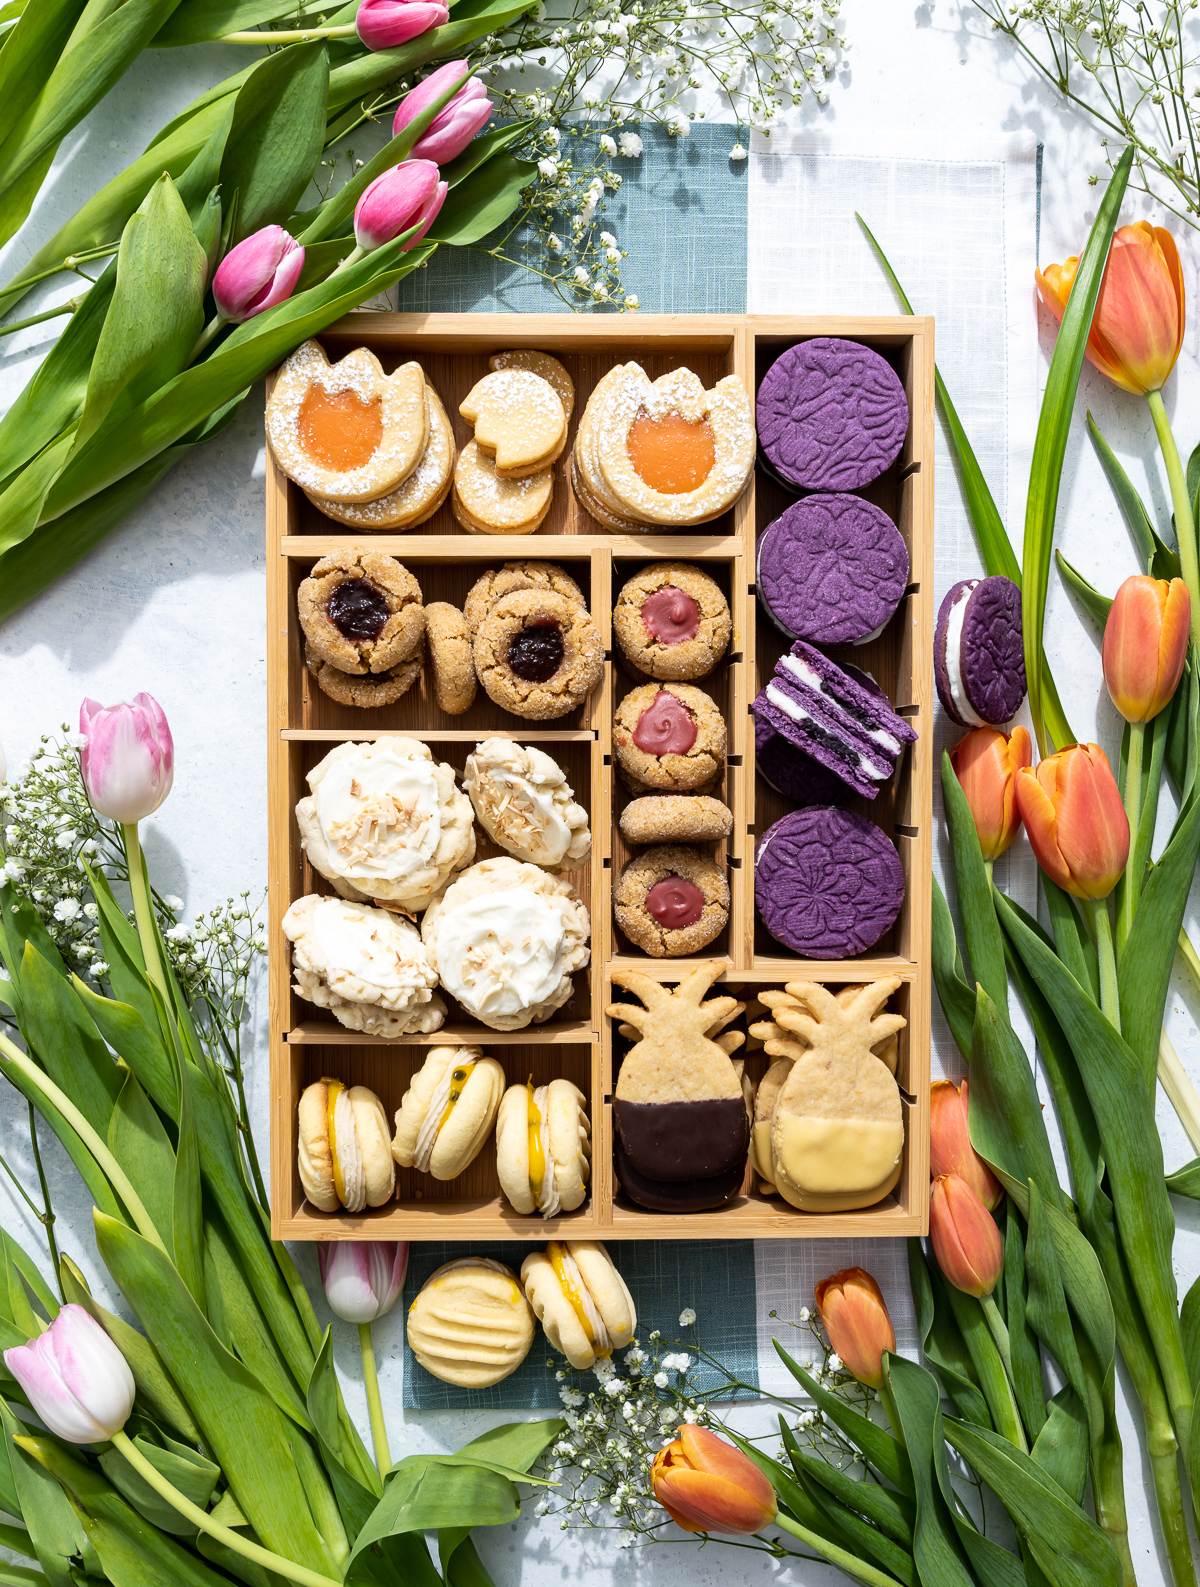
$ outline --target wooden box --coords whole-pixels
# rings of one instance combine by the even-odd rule
[[[320,337],[332,359],[367,344],[388,369],[415,356],[444,401],[461,448],[471,433],[456,409],[495,351],[520,346],[550,350],[565,363],[576,384],[576,405],[549,516],[537,534],[520,537],[468,536],[445,506],[414,533],[363,535],[326,519],[267,457],[268,685],[270,872],[271,1199],[273,1235],[283,1239],[381,1238],[481,1240],[859,1236],[910,1235],[927,1229],[933,682],[933,321],[925,318],[810,318],[739,316],[396,315],[358,312]],[[730,372],[742,378],[752,399],[765,369],[789,343],[829,335],[862,340],[888,359],[904,384],[912,416],[898,462],[863,492],[895,520],[910,550],[910,584],[898,612],[878,639],[853,651],[919,733],[877,801],[853,803],[895,840],[907,878],[906,902],[892,932],[868,954],[830,963],[796,958],[766,933],[753,908],[755,838],[792,806],[755,774],[751,704],[785,645],[754,600],[755,539],[790,499],[760,468],[735,508],[697,532],[612,536],[578,506],[569,483],[570,442],[589,394],[608,367],[633,357],[654,377],[685,363],[708,385]],[[591,818],[594,852],[587,868],[571,877],[592,914],[592,958],[569,1003],[547,1023],[505,1035],[454,1014],[437,1034],[382,1041],[348,1031],[293,992],[282,917],[296,896],[331,890],[304,860],[293,813],[308,771],[335,742],[390,734],[415,736],[458,770],[479,738],[498,733],[541,745],[560,762]],[[623,1043],[606,1014],[613,965],[635,966],[659,980],[676,981],[697,958],[725,961],[724,986],[748,1003],[759,989],[803,978],[834,984],[895,975],[902,984],[891,1004],[906,1015],[898,1072],[907,1123],[904,1168],[897,1191],[876,1206],[853,1213],[807,1216],[752,1188],[719,1211],[684,1216],[652,1214],[613,1195],[611,1094]],[[635,683],[611,637],[612,598],[638,564],[669,559],[700,563],[727,593],[734,635],[718,670],[700,683],[723,711],[729,739],[723,797],[735,816],[730,838],[708,847],[731,881],[730,922],[722,936],[694,960],[651,959],[623,938],[611,916],[611,882],[629,855],[616,823],[627,798],[611,763],[611,725],[616,704]],[[512,559],[537,558],[565,565],[581,586],[606,644],[605,677],[582,709],[547,726],[504,713],[481,691],[469,713],[455,719],[439,711],[424,678],[391,708],[365,711],[338,705],[315,689],[304,667],[295,591],[317,558],[340,545],[365,542],[398,558],[417,576],[425,599],[460,603],[481,571]],[[491,1141],[465,1173],[449,1183],[398,1170],[396,1200],[359,1216],[321,1214],[305,1203],[296,1166],[296,1108],[302,1087],[325,1074],[373,1088],[392,1117],[425,1047],[458,1039],[476,1041],[504,1064],[510,1081],[568,1076],[587,1094],[593,1129],[592,1194],[581,1209],[548,1222],[515,1214],[499,1192]],[[760,1053],[746,1060],[753,1076],[765,1066]],[[493,851],[479,828],[480,859]]]

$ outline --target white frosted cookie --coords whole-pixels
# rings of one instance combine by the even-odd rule
[[[551,1242],[544,1252],[532,1252],[522,1264],[521,1275],[527,1297],[549,1340],[577,1370],[584,1370],[628,1344],[636,1327],[636,1313],[632,1297],[602,1243],[586,1241]]]
[[[476,863],[458,877],[431,905],[422,920],[422,934],[431,964],[444,990],[458,1001],[469,1016],[496,1030],[516,1030],[547,1019],[572,996],[572,973],[589,964],[590,918],[572,885],[540,868],[505,856]]]
[[[354,1213],[386,1203],[393,1195],[395,1170],[391,1155],[386,1116],[380,1099],[365,1086],[346,1087],[341,1081],[325,1078],[304,1088],[298,1107],[298,1171],[307,1200],[320,1211],[335,1212],[341,1208]]]
[[[498,845],[516,858],[556,870],[572,871],[587,863],[592,847],[587,812],[577,803],[563,771],[548,753],[532,746],[523,746],[510,739],[494,737],[481,742],[466,762],[462,783],[481,825]]]
[[[508,1377],[524,1360],[534,1339],[534,1316],[514,1272],[492,1259],[472,1257],[445,1264],[429,1277],[408,1310],[407,1339],[419,1365],[442,1381],[466,1388],[488,1387]]]
[[[445,1022],[445,1003],[435,994],[438,978],[421,936],[413,925],[392,913],[339,898],[323,898],[311,893],[292,903],[281,924],[292,945],[294,989],[300,997],[330,1011],[345,1028],[381,1038],[436,1031]]]
[[[585,1201],[590,1173],[591,1136],[585,1096],[572,1082],[560,1077],[543,1086],[515,1084],[505,1092],[496,1120],[497,1173],[505,1195],[516,1212],[529,1216],[539,1211],[545,1219],[577,1209]]]
[[[516,479],[543,470],[561,454],[566,442],[567,419],[562,400],[552,383],[527,368],[509,368],[489,373],[476,383],[458,408],[461,416],[474,426],[476,445],[494,459],[497,476]]]
[[[414,469],[425,450],[429,433],[424,374],[419,363],[409,362],[387,376],[373,353],[360,347],[332,366],[317,341],[303,343],[282,365],[266,407],[266,434],[276,461],[284,473],[308,493],[346,503],[369,502],[396,490]]]
[[[431,1049],[421,1067],[413,1074],[396,1115],[396,1134],[391,1149],[396,1163],[444,1181],[455,1178],[475,1159],[491,1131],[505,1086],[505,1074],[497,1059],[485,1057],[479,1047],[440,1047]]]
[[[563,364],[555,357],[545,352],[531,349],[515,349],[494,354],[489,359],[489,368],[493,371],[514,368],[527,369],[549,382],[560,398],[566,419],[569,423],[575,401],[575,391],[573,381]]]
[[[456,454],[452,425],[437,393],[428,384],[425,389],[428,423],[428,441],[417,465],[397,489],[373,501],[356,504],[339,502],[310,493],[308,499],[329,518],[349,526],[373,531],[404,530],[426,521],[440,508],[450,490]]]
[[[553,472],[547,468],[520,478],[502,478],[497,474],[494,462],[472,439],[460,452],[454,471],[454,481],[451,503],[455,518],[471,532],[489,534],[522,534],[535,532],[549,512],[553,493]]]
[[[470,864],[476,850],[471,801],[457,786],[452,766],[435,762],[427,745],[406,737],[384,737],[371,742],[338,744],[306,776],[311,792],[295,806],[302,844],[311,864],[344,898],[422,911],[453,873]]]
[[[618,509],[649,525],[681,526],[698,524],[728,509],[744,491],[752,472],[755,453],[755,432],[750,401],[740,377],[728,375],[707,392],[694,372],[679,368],[651,382],[639,365],[627,365],[608,391],[597,417],[595,457],[601,479]],[[681,465],[669,488],[657,488],[640,474],[635,464],[642,430],[666,427],[661,438],[652,438],[670,455],[672,448],[697,445],[699,436],[708,443],[711,462],[699,469]]]

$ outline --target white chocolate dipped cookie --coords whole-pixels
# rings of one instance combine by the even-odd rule
[[[309,500],[328,517],[345,525],[369,531],[403,531],[426,521],[439,509],[449,492],[452,483],[456,451],[452,426],[441,400],[431,386],[425,385],[428,422],[428,441],[417,465],[397,489],[373,501],[355,504],[339,502],[309,492]]]
[[[553,493],[553,472],[549,467],[520,478],[502,478],[497,474],[494,462],[472,439],[461,451],[455,466],[451,505],[455,518],[469,533],[510,535],[532,533],[542,524],[550,509]]]
[[[478,1047],[439,1047],[431,1049],[420,1069],[413,1074],[396,1115],[396,1134],[391,1149],[397,1164],[445,1181],[457,1177],[475,1159],[490,1134],[505,1087],[505,1074],[497,1059],[486,1057]]]
[[[308,493],[346,503],[368,502],[393,493],[414,469],[425,450],[429,434],[424,375],[419,363],[409,362],[386,376],[376,356],[365,348],[358,348],[331,366],[320,343],[310,340],[299,347],[282,365],[266,407],[266,434],[276,461],[285,474]]]
[[[495,1030],[517,1030],[546,1020],[572,996],[572,973],[589,964],[590,915],[570,883],[537,867],[505,856],[478,862],[460,875],[431,905],[422,919],[422,933],[430,962],[444,990],[461,1004],[466,1013]]]
[[[292,903],[281,924],[292,945],[294,989],[301,998],[330,1011],[345,1028],[381,1038],[436,1031],[445,1022],[446,1006],[436,992],[438,976],[419,932],[411,923],[388,911],[341,899],[308,894]]]
[[[561,398],[551,382],[527,368],[511,367],[491,372],[478,381],[459,406],[460,415],[474,426],[476,445],[494,460],[496,472],[500,478],[519,478],[545,470],[564,451],[568,419]]]
[[[335,1212],[343,1208],[353,1214],[386,1203],[393,1195],[395,1170],[391,1155],[386,1116],[380,1099],[365,1086],[346,1087],[341,1081],[325,1078],[306,1087],[298,1104],[298,1171],[307,1200],[320,1211]]]
[[[453,1261],[436,1270],[425,1282],[409,1309],[407,1325],[408,1342],[419,1365],[439,1379],[463,1388],[480,1388],[498,1383],[515,1371],[528,1354],[535,1332],[533,1314],[515,1274],[503,1264],[486,1258],[471,1257]]]
[[[495,843],[518,859],[552,870],[573,871],[583,866],[589,858],[592,845],[587,813],[578,803],[562,769],[550,755],[532,746],[523,746],[510,739],[494,737],[479,743],[466,762],[462,783],[481,824]]]
[[[504,1194],[516,1212],[526,1215],[540,1213],[545,1219],[578,1209],[586,1198],[590,1173],[591,1137],[585,1097],[578,1087],[562,1077],[540,1086],[516,1084],[508,1088],[500,1104],[496,1122],[497,1171]]]
[[[637,1324],[633,1298],[602,1243],[589,1241],[551,1242],[544,1252],[532,1252],[523,1262],[521,1272],[525,1292],[550,1342],[578,1370],[585,1370],[630,1342]]]
[[[471,801],[457,786],[452,766],[435,762],[428,746],[407,737],[389,737],[363,743],[344,743],[334,748],[306,775],[311,793],[296,804],[296,816],[303,847],[311,864],[344,898],[421,912],[455,871],[465,868],[475,856],[475,840]]]
[[[575,391],[574,384],[566,368],[557,358],[543,351],[531,349],[515,349],[491,355],[489,359],[489,369],[493,371],[515,368],[528,370],[548,381],[560,398],[566,419],[569,423],[575,404]]]

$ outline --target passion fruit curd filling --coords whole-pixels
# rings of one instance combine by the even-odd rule
[[[475,1059],[462,1061],[440,1080],[435,1087],[419,1131],[414,1152],[413,1165],[420,1173],[430,1172],[430,1162],[437,1137],[450,1118],[476,1063]]]
[[[715,440],[708,420],[690,421],[677,411],[671,411],[661,416],[651,416],[643,407],[638,413],[627,437],[627,454],[634,470],[647,486],[661,494],[681,494],[698,489],[710,475],[716,462]]]
[[[697,729],[690,712],[675,695],[661,690],[647,709],[641,713],[632,735],[634,745],[643,752],[654,755],[687,753],[696,741]]]
[[[542,1118],[531,1078],[527,1084],[527,1110],[528,1178],[530,1190],[536,1203],[540,1203],[546,1165],[546,1160],[542,1142]]]
[[[565,646],[561,630],[557,622],[548,621],[524,627],[515,634],[509,643],[506,655],[507,665],[517,678],[530,683],[544,683],[554,676],[561,665],[565,654]]]
[[[390,615],[385,595],[368,581],[360,578],[343,581],[336,586],[326,605],[326,612],[330,621],[344,637],[351,640],[374,641],[382,631]]]
[[[337,1147],[335,1116],[337,1100],[344,1090],[343,1082],[332,1080],[327,1083],[327,1119],[329,1146],[334,1187],[339,1201],[344,1205],[346,1200],[346,1194]]]
[[[699,921],[703,913],[704,899],[702,892],[691,880],[672,874],[655,883],[648,891],[645,902],[646,910],[657,923],[666,929],[672,930],[685,928]]]
[[[661,644],[671,645],[695,639],[700,627],[700,610],[695,600],[685,592],[673,586],[665,586],[650,595],[643,603],[641,610],[642,622],[650,638]]]
[[[589,1344],[598,1356],[611,1356],[612,1346],[602,1319],[590,1294],[587,1290],[575,1260],[563,1243],[550,1242],[547,1247],[547,1254],[564,1295],[574,1310]]]
[[[350,472],[368,463],[380,444],[384,432],[381,400],[365,402],[350,390],[327,392],[320,384],[313,384],[302,400],[297,419],[297,436],[303,452],[320,466],[338,472]]]

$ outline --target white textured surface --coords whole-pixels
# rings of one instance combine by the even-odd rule
[[[182,895],[192,910],[265,879],[261,409],[255,396],[235,425],[177,470],[104,550],[0,631],[0,733],[13,763],[29,755],[40,733],[74,715],[85,693],[109,702],[147,687],[168,710],[177,744],[177,788],[145,834],[159,884]],[[827,109],[796,117],[829,152],[890,154],[915,137],[927,155],[951,161],[1024,132],[1046,141],[1041,257],[1058,260],[1082,244],[1096,198],[1084,178],[1100,164],[1096,135],[1060,109],[968,6],[845,0],[845,28],[854,43],[847,70]],[[834,1580],[830,1571],[686,1545],[621,1555],[603,1533],[562,1538],[556,1527],[531,1521],[479,1536],[481,1554],[499,1583],[643,1581],[717,1583],[735,1568],[742,1579]],[[148,55],[68,143],[31,230],[34,247],[92,190],[135,156],[173,109],[233,69],[227,54],[214,48]],[[1060,514],[1060,544],[1085,572],[1109,592],[1135,567],[1125,530],[1079,425],[1069,448]],[[944,198],[940,227],[909,287],[917,308],[952,317],[979,289],[978,247],[995,195],[976,189]],[[1051,581],[1049,647],[1068,711],[1079,733],[1115,745],[1115,715],[1096,703],[1099,674],[1092,642],[1056,581]],[[1002,469],[1031,413],[1006,414],[1007,445],[981,430],[997,415],[995,390],[974,348],[993,333],[967,319],[956,398],[996,491],[1018,500],[1020,468]],[[1162,519],[1170,510],[1145,407],[1085,370],[1077,413],[1089,408]],[[400,1315],[395,1313],[376,1338],[396,1453],[458,1445],[504,1415],[425,1415],[399,1431]],[[1200,433],[1199,332],[1193,322],[1166,401],[1185,453]],[[1132,1423],[1125,1416],[1133,1555],[1144,1585],[1163,1578],[1153,1526],[1147,1515]],[[71,1170],[51,1151],[63,1247],[94,1272],[87,1211]],[[35,329],[0,345],[0,401],[9,402],[45,349]],[[23,1110],[0,1094],[4,1149],[19,1174],[28,1170]],[[1179,1277],[1189,1283],[1199,1266],[1196,1210],[1177,1202]],[[1197,1024],[1175,986],[1170,1024],[1178,1047],[1196,1073]],[[336,1328],[337,1357],[357,1412],[363,1411],[353,1330]],[[4,1185],[0,1216],[32,1250],[39,1246],[37,1226]],[[1159,1111],[1170,1166],[1191,1155],[1165,1104]],[[252,1088],[258,1117],[265,1119],[265,1054],[260,1043]],[[884,210],[870,216],[885,243],[903,227],[904,214]],[[945,469],[939,479],[939,533],[956,490]],[[742,1421],[767,1426],[773,1413],[765,1406],[739,1412]],[[1009,348],[1010,393],[1014,364],[1031,356],[1028,340]],[[1195,286],[1195,242],[1183,244],[1189,291]],[[787,1285],[809,1282],[803,1261],[787,1264]],[[823,217],[817,214],[810,258],[820,263]],[[762,277],[752,248],[749,279],[753,306]],[[1030,272],[1034,245],[1028,230],[1018,243]],[[17,243],[6,254],[10,269],[31,252]],[[1050,339],[1043,324],[1037,370],[1043,371]],[[860,208],[879,198],[878,186],[850,200]],[[871,306],[891,307],[881,282]],[[1033,337],[1027,297],[1021,337]]]

